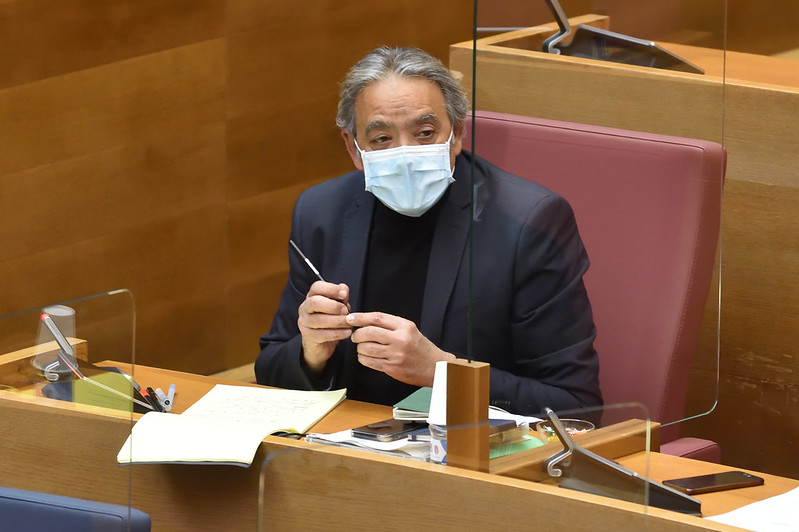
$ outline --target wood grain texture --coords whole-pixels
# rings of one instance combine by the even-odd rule
[[[5,51],[0,57],[0,88],[16,86],[131,58],[221,37],[225,27],[225,0],[105,0],[100,2],[91,0],[6,0],[0,3],[0,50]]]
[[[799,5],[792,0],[770,0],[765,2],[754,0],[659,0],[655,2],[641,2],[637,0],[559,0],[564,12],[570,17],[591,13],[610,15],[614,21],[614,31],[647,40],[657,40],[721,48],[742,52],[769,55],[799,47],[799,35],[795,30],[799,14]],[[494,0],[479,4],[478,25],[484,27],[528,27],[553,21],[552,13],[543,2],[529,2],[525,0]]]
[[[334,122],[338,83],[350,64],[380,44],[417,45],[446,60],[448,45],[471,36],[472,6],[460,0],[371,2],[319,0],[303,6],[290,2],[251,0],[7,0],[0,3],[0,215],[0,315],[117,288],[128,288],[135,296],[137,361],[207,374],[252,362],[258,353],[258,337],[267,331],[287,274],[286,245],[292,205],[298,194],[312,184],[352,169]],[[419,19],[446,20],[446,24],[419,24]]]
[[[799,464],[792,458],[799,450],[799,355],[796,344],[796,331],[799,324],[799,288],[796,282],[799,241],[796,237],[799,232],[799,188],[795,186],[771,185],[731,180],[726,185],[724,202],[721,338],[720,351],[720,378],[718,386],[718,406],[712,414],[688,423],[683,429],[684,434],[714,439],[721,445],[723,463],[770,472],[795,478],[799,477]],[[715,327],[706,327],[699,347],[692,377],[689,404],[710,404],[715,398],[716,383],[715,364]]]
[[[518,515],[531,522],[549,522],[565,530],[588,531],[597,529],[670,531],[728,530],[732,528],[694,517],[619,501],[563,489],[553,485],[347,449],[335,448],[270,436],[261,445],[251,467],[158,464],[118,467],[115,456],[139,415],[0,391],[0,484],[133,506],[151,515],[154,531],[255,530],[260,516],[269,528],[313,530],[374,530],[378,521],[385,530],[406,530],[408,506],[413,507],[415,519],[443,530],[516,530],[519,526]],[[199,375],[121,364],[117,365],[141,382],[164,389],[170,383],[177,383],[176,413],[184,410],[220,381]],[[623,466],[656,479],[718,471],[721,466],[641,452],[618,459]],[[699,496],[713,514],[795,488],[798,481],[767,475],[765,486]],[[314,431],[335,431],[386,418],[391,408],[346,400],[315,426]],[[264,481],[263,499],[258,492],[261,475]],[[402,494],[402,504],[397,503],[397,494]]]

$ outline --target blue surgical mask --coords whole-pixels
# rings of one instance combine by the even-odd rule
[[[452,176],[453,170],[450,165],[450,145],[453,135],[452,130],[445,144],[402,146],[382,150],[364,151],[355,143],[363,162],[365,177],[365,189],[375,195],[384,205],[401,214],[413,217],[419,217],[430,209],[443,195],[450,183],[455,182]]]

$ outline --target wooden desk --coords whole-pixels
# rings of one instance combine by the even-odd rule
[[[545,522],[565,530],[595,530],[600,522],[609,529],[639,529],[645,517],[640,506],[523,480],[339,448],[312,446],[303,441],[274,437],[265,439],[251,467],[172,465],[117,466],[116,454],[128,435],[133,415],[0,391],[0,484],[121,504],[129,504],[152,515],[154,530],[256,530],[259,517],[259,483],[265,459],[263,516],[272,529],[404,529],[416,523],[441,529],[516,529],[522,523]],[[166,388],[173,382],[177,387],[175,411],[180,412],[221,381],[208,377],[138,366],[132,370],[137,381],[146,386]],[[710,515],[798,487],[797,481],[766,475],[766,486],[703,496],[705,514]],[[390,408],[347,400],[316,426],[315,431],[335,431],[388,417]],[[651,454],[649,476],[655,479],[722,470],[722,466]],[[649,508],[648,525],[652,530],[732,530],[726,527],[694,517]],[[642,452],[619,461],[629,468],[646,474],[646,461]]]

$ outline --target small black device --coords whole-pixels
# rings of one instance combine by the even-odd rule
[[[365,425],[352,429],[352,433],[353,437],[361,438],[375,441],[386,442],[393,441],[408,437],[410,433],[427,427],[427,423],[416,421],[399,420],[391,418],[385,420]]]
[[[662,481],[664,485],[669,486],[690,495],[706,493],[744,487],[755,486],[764,484],[764,479],[760,477],[738,470],[720,473],[703,475]]]

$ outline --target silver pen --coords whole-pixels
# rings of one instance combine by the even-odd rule
[[[49,314],[43,313],[41,316],[41,321],[45,324],[56,341],[61,350],[66,355],[70,357],[74,357],[74,352],[72,346],[66,339]]]
[[[290,239],[289,242],[299,257],[301,258],[320,281],[324,281],[324,280],[320,273],[310,260],[308,259],[294,242],[294,241]]]

